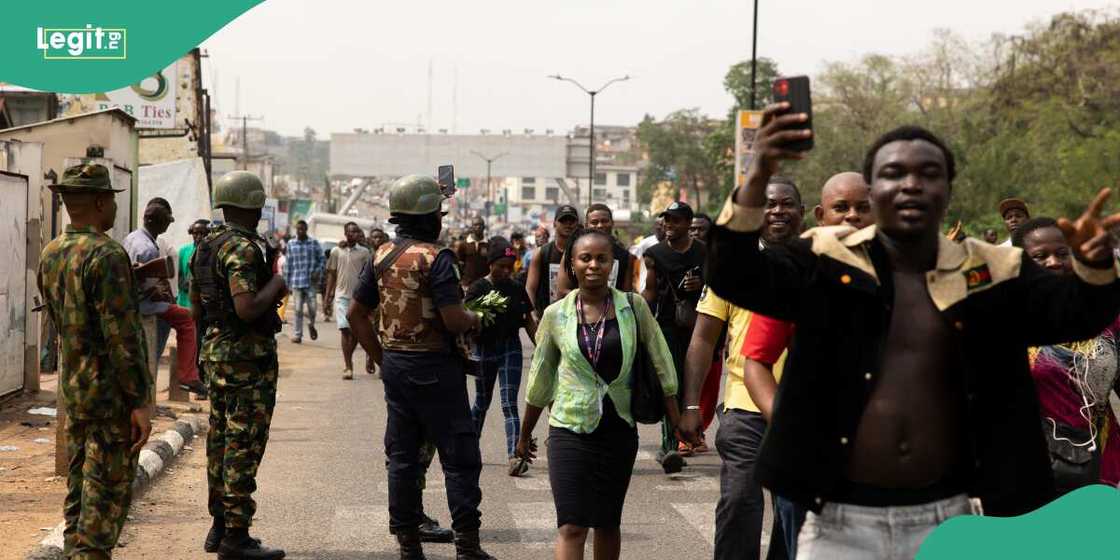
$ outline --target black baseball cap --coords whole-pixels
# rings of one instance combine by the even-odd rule
[[[554,220],[558,221],[566,217],[572,217],[579,221],[579,212],[574,206],[568,205],[560,205],[555,212]]]
[[[694,216],[693,210],[687,203],[679,201],[674,201],[658,215],[659,217],[667,215],[673,215],[682,217],[687,220],[691,220]]]

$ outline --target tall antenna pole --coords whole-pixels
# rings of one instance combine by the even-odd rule
[[[240,169],[244,170],[248,170],[248,165],[251,158],[247,133],[247,122],[251,120],[256,121],[263,120],[264,117],[243,115],[231,115],[226,118],[235,119],[240,119],[242,122],[241,130],[242,150],[242,155]]]
[[[457,65],[453,71],[452,105],[452,116],[451,131],[453,135],[457,132],[457,102],[458,80],[458,76]]]
[[[433,65],[434,61],[430,57],[428,68],[427,99],[427,110],[425,127],[430,134],[432,125],[432,106],[433,84]]]

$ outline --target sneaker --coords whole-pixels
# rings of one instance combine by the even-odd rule
[[[678,443],[678,453],[683,457],[690,457],[694,455],[694,450],[692,446],[685,442],[682,441]]]
[[[665,474],[675,474],[681,472],[686,463],[677,451],[671,451],[667,452],[659,452],[657,456],[657,461],[661,464]]]
[[[309,325],[309,331],[311,340],[313,341],[317,340],[318,336],[317,330],[316,329],[314,325],[312,324],[313,325]]]
[[[342,379],[347,380],[352,380],[353,378],[353,374],[352,370],[348,369],[344,369]]]
[[[529,469],[529,463],[517,457],[509,457],[509,464],[508,475],[512,477],[519,477],[525,474]]]

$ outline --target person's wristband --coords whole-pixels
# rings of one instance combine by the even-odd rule
[[[691,411],[696,410],[694,411],[699,411],[701,407],[698,405],[687,405],[684,407],[685,411]]]

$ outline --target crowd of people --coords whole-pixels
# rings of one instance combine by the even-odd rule
[[[442,226],[444,192],[431,176],[403,176],[389,190],[394,237],[346,223],[344,240],[326,254],[301,221],[275,254],[255,230],[264,196],[256,178],[242,172],[223,178],[214,190],[225,224],[191,223],[193,242],[179,251],[179,300],[167,286],[174,271],[157,239],[174,221],[168,201],[153,198],[121,251],[102,232],[113,222],[108,185],[94,165],[69,170],[58,186],[74,224],[45,250],[38,281],[68,356],[101,352],[71,340],[77,328],[110,352],[101,362],[64,358],[62,387],[71,418],[68,434],[79,445],[99,429],[121,437],[112,457],[75,453],[67,502],[67,550],[111,550],[127,509],[128,487],[96,489],[98,499],[124,501],[124,510],[92,511],[82,481],[97,460],[117,466],[146,438],[147,366],[139,361],[137,317],[151,314],[177,334],[179,384],[211,400],[208,477],[213,526],[204,545],[222,558],[281,558],[249,535],[255,474],[266,444],[276,388],[276,334],[290,293],[294,306],[293,343],[315,338],[316,292],[341,333],[344,380],[354,379],[353,354],[362,346],[368,372],[382,378],[388,413],[384,441],[388,465],[390,526],[405,560],[424,559],[422,542],[454,542],[458,560],[492,559],[481,547],[480,436],[497,386],[510,477],[524,476],[540,451],[534,433],[547,408],[547,467],[557,518],[556,559],[581,559],[589,535],[597,558],[618,558],[622,547],[621,518],[638,448],[637,423],[661,423],[658,462],[667,476],[682,472],[689,458],[711,450],[705,433],[718,420],[713,444],[721,462],[714,545],[716,559],[759,558],[763,540],[764,488],[774,497],[769,558],[912,558],[934,526],[964,514],[1020,515],[1089,483],[1120,484],[1120,426],[1108,403],[1120,377],[1120,293],[1113,236],[1120,215],[1101,217],[1107,189],[1075,221],[1032,215],[1026,201],[1011,197],[995,208],[1006,225],[1007,241],[989,229],[978,239],[944,225],[957,159],[941,138],[918,126],[891,130],[868,147],[862,170],[840,170],[824,184],[809,221],[798,185],[780,174],[782,162],[808,156],[790,147],[812,133],[797,126],[807,118],[780,104],[766,108],[745,185],[731,193],[715,220],[679,200],[659,211],[652,232],[629,247],[619,239],[610,206],[559,206],[549,226],[505,236],[486,236],[486,221],[476,218],[464,234],[449,236]],[[440,456],[452,518],[450,531],[423,513],[421,491],[433,456]],[[122,380],[108,388],[83,385],[100,367]],[[533,349],[529,372],[523,372],[523,330]],[[59,259],[85,259],[94,264],[76,273]],[[85,293],[82,307],[61,293]],[[129,280],[110,289],[105,274]]]

